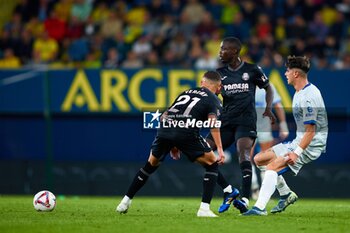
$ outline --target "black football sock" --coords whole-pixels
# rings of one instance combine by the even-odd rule
[[[222,190],[226,188],[228,185],[229,187],[229,184],[224,177],[220,171],[218,171],[218,174],[217,183],[222,189]]]
[[[203,189],[202,202],[210,204],[215,189],[216,181],[217,183],[218,171],[218,163],[216,162],[211,165],[208,165],[204,166],[206,170],[205,173],[203,181]]]
[[[134,179],[129,188],[126,194],[130,199],[132,199],[136,193],[140,190],[147,181],[149,176],[159,167],[157,166],[152,166],[148,161],[145,166],[139,170],[137,174],[135,175]]]
[[[251,195],[251,191],[252,173],[252,166],[250,161],[243,161],[240,165],[242,176],[242,192],[241,197],[244,197],[248,199],[248,201]]]

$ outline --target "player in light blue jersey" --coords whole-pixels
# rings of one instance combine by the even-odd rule
[[[266,151],[258,153],[254,159],[255,163],[259,166],[267,165],[267,170],[261,187],[258,199],[253,208],[244,213],[243,216],[262,215],[267,215],[266,206],[276,188],[277,180],[278,175],[282,174],[290,170],[296,175],[304,165],[318,158],[321,154],[325,152],[328,133],[328,123],[326,110],[322,96],[318,88],[309,82],[307,75],[310,68],[310,62],[308,58],[302,57],[289,56],[286,65],[287,69],[285,73],[288,83],[294,87],[296,91],[293,98],[293,114],[297,127],[296,137],[292,142],[280,143]]]
[[[265,151],[272,147],[276,142],[285,140],[289,136],[289,131],[283,106],[281,102],[281,98],[277,91],[271,82],[270,85],[274,93],[272,105],[275,111],[279,124],[279,133],[278,138],[274,139],[272,132],[272,126],[269,118],[263,116],[263,113],[266,106],[265,98],[266,94],[264,90],[257,88],[255,94],[255,103],[257,115],[257,140],[259,151]],[[260,174],[261,181],[263,180],[266,168],[265,166],[259,166],[260,171],[261,172],[257,174],[255,166],[252,166],[253,169],[252,174],[252,198],[256,200],[258,196],[260,187],[257,175]],[[278,176],[277,189],[280,195],[282,200],[287,198],[292,192],[286,183],[283,176]],[[251,156],[253,157],[256,147],[254,144],[251,152]]]

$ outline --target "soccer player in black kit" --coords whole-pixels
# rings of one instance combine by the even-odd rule
[[[263,115],[270,118],[273,124],[275,120],[275,117],[271,110],[273,95],[268,79],[261,69],[256,65],[242,61],[239,56],[241,48],[241,42],[236,37],[226,37],[221,43],[219,55],[221,62],[226,66],[216,69],[221,76],[222,84],[223,110],[220,118],[222,125],[220,129],[222,144],[224,149],[228,147],[235,141],[242,176],[241,199],[236,199],[237,195],[236,190],[234,190],[219,172],[217,183],[223,188],[224,194],[224,201],[219,210],[220,213],[225,211],[229,208],[231,203],[242,213],[248,211],[249,200],[251,192],[252,167],[249,155],[257,137],[256,126],[255,91],[257,86],[266,90],[266,108]],[[215,151],[216,146],[211,133],[206,140]]]
[[[214,191],[217,180],[218,172],[218,164],[223,163],[224,159],[224,154],[222,146],[219,127],[220,127],[220,121],[216,121],[222,104],[216,95],[220,92],[221,86],[221,77],[216,71],[208,71],[203,76],[201,82],[201,87],[189,89],[178,96],[174,103],[163,114],[161,118],[161,125],[151,147],[151,153],[145,166],[138,171],[125,196],[117,207],[116,211],[120,213],[127,213],[134,195],[141,189],[146,182],[149,176],[158,168],[160,164],[169,153],[179,153],[179,150],[188,157],[191,162],[195,161],[202,165],[205,169],[203,184],[202,202],[197,213],[197,217],[218,217],[210,209],[210,204]],[[200,134],[200,129],[203,122],[209,123],[211,135],[217,146],[219,156],[217,158],[209,145]]]

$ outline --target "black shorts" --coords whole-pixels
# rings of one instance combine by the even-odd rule
[[[227,124],[228,125],[223,125],[220,129],[221,138],[223,147],[225,149],[229,147],[240,138],[247,137],[249,137],[255,140],[257,137],[256,126],[235,125],[231,125]],[[210,139],[214,142],[212,135],[209,133],[206,138]]]
[[[161,161],[163,161],[167,154],[170,152],[171,148],[176,147],[184,154],[188,157],[189,160],[193,162],[194,161],[199,157],[203,156],[205,152],[206,153],[212,151],[211,147],[209,145],[202,136],[196,136],[190,139],[186,140],[171,139],[160,137],[157,135],[152,144],[151,149],[152,154]]]

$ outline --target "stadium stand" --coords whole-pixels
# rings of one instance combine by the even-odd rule
[[[350,39],[350,0],[265,0],[253,1],[207,0],[203,1],[195,0],[184,1],[178,0],[136,0],[132,1],[92,0],[24,0],[9,1],[1,0],[0,24],[2,28],[0,39],[1,68],[30,67],[46,63],[51,67],[66,67],[107,68],[150,66],[169,66],[194,67],[198,59],[210,55],[210,59],[216,59],[218,48],[217,44],[223,36],[236,36],[244,42],[243,56],[250,61],[266,66],[280,66],[280,57],[292,53],[296,55],[305,54],[311,58],[314,65],[320,69],[349,69]],[[20,65],[15,62],[6,62],[11,53],[20,60]],[[200,50],[195,43],[198,36],[200,43]],[[117,57],[111,62],[111,56]]]

